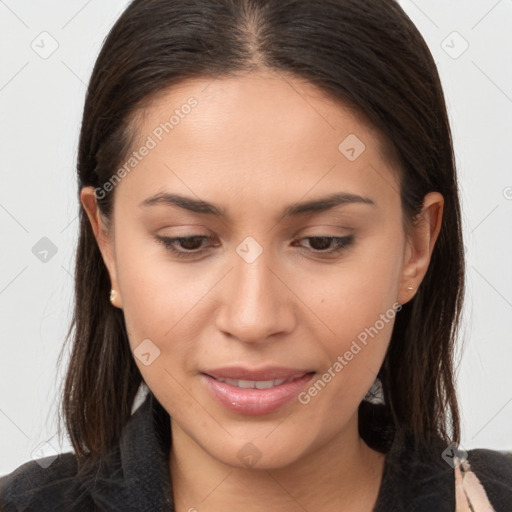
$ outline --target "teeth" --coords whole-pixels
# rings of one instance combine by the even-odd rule
[[[262,381],[241,380],[233,379],[226,378],[226,379],[221,378],[217,378],[218,381],[223,382],[236,387],[248,389],[267,389],[276,386],[280,385],[293,379],[293,377],[289,379],[278,379]]]

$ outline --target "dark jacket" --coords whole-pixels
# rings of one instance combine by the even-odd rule
[[[0,480],[0,510],[4,512],[17,511],[51,512],[134,511],[174,511],[168,461],[171,440],[169,416],[150,391],[144,402],[134,413],[125,426],[119,443],[109,454],[87,471],[79,473],[75,456],[71,453],[60,454],[45,470],[45,459],[27,462]],[[445,448],[440,440],[427,450],[416,446],[413,437],[404,430],[393,431],[388,428],[376,428],[361,434],[369,445],[387,453],[383,478],[375,512],[451,512],[455,511],[454,469],[440,456]],[[508,456],[497,451],[478,449],[468,451],[468,461],[484,487],[488,497],[496,512],[512,512],[512,463]],[[365,415],[377,419],[373,425],[382,425],[378,405],[366,404]]]

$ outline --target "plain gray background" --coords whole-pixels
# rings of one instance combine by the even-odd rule
[[[56,437],[59,383],[63,373],[56,372],[56,361],[70,321],[77,222],[78,199],[75,181],[76,149],[86,85],[104,36],[127,4],[126,0],[56,0],[50,1],[0,0],[1,65],[0,70],[1,147],[0,228],[1,257],[0,276],[1,347],[0,372],[0,474],[8,473],[27,460],[70,448]],[[445,90],[452,127],[461,188],[468,275],[461,358],[458,386],[463,423],[462,448],[481,447],[512,450],[512,228],[512,71],[511,67],[512,43],[512,3],[508,0],[404,0],[400,2],[425,37],[437,63]],[[45,261],[40,260],[40,247],[51,247]]]

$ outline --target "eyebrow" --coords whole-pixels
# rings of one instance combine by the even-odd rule
[[[374,201],[369,198],[354,194],[341,192],[332,194],[324,197],[304,202],[292,203],[283,210],[282,217],[290,217],[308,213],[317,213],[329,210],[335,207],[350,204],[362,204],[376,206]],[[139,206],[144,208],[159,204],[174,206],[196,213],[210,215],[217,217],[226,218],[228,215],[225,209],[212,203],[197,199],[172,193],[165,192],[161,192],[142,201]]]

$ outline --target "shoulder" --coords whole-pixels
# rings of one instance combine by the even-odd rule
[[[453,449],[448,454],[449,444],[438,436],[425,440],[420,438],[407,427],[395,429],[390,448],[386,452],[385,469],[376,511],[405,511],[414,510],[418,512],[443,511],[455,511],[455,474],[453,462]],[[471,471],[477,478],[483,488],[495,512],[512,512],[512,455],[493,450],[480,448],[469,450],[464,453]]]
[[[512,510],[512,453],[506,453],[494,450],[486,449],[474,449],[468,451],[467,459],[471,470],[478,478],[485,490],[489,500],[497,512],[503,510],[509,511]]]
[[[0,478],[0,508],[1,512],[60,510],[65,504],[67,508],[74,503],[78,504],[77,499],[80,494],[79,483],[77,479],[77,463],[76,456],[72,453],[64,453],[58,455],[30,461],[20,466],[9,474]]]
[[[511,478],[512,478],[512,452],[503,452],[495,450],[479,448],[480,449],[473,449],[468,451],[468,459],[474,471],[478,471],[479,470],[489,475],[498,477],[501,473]]]

